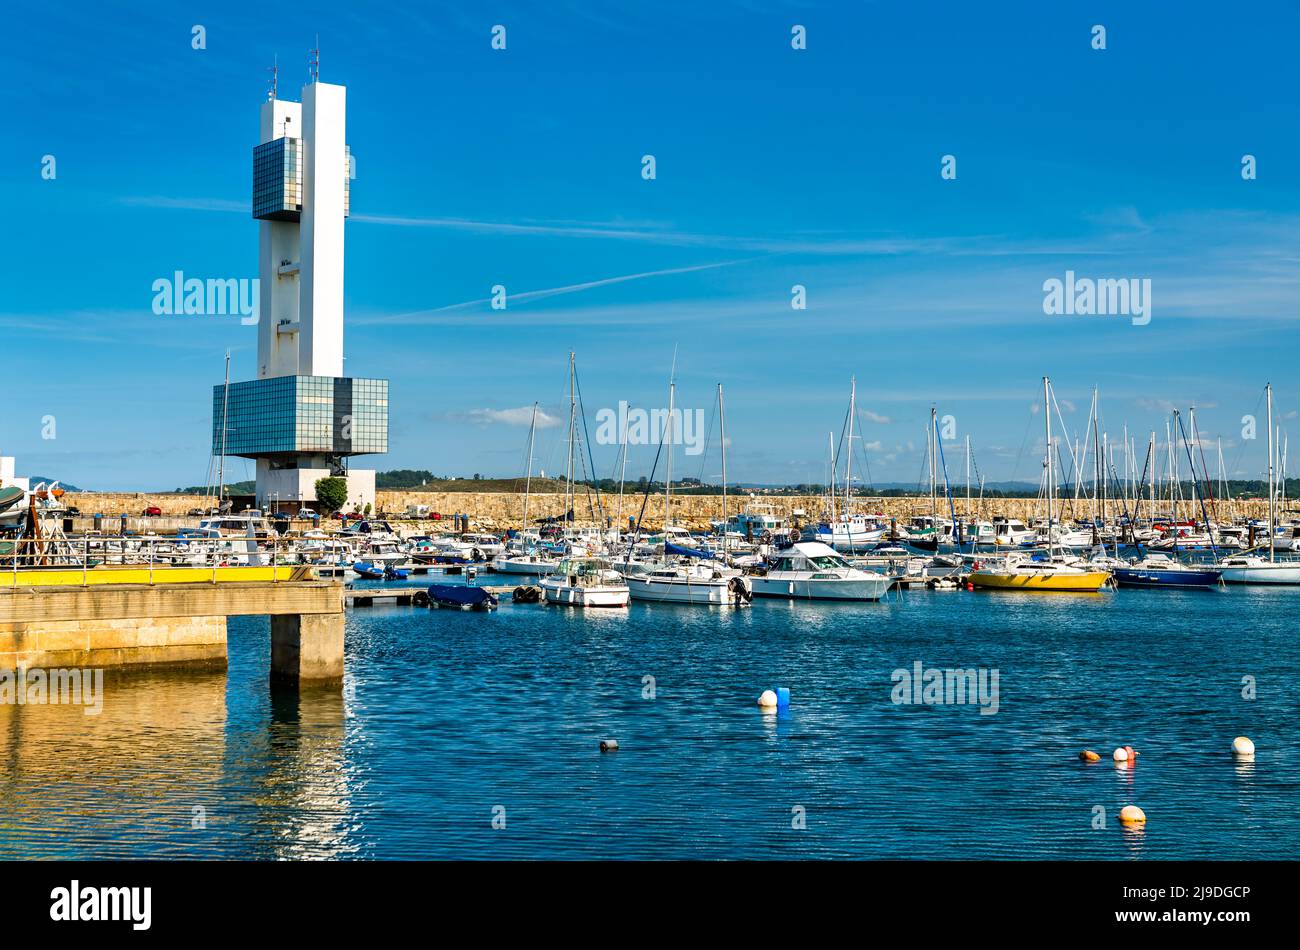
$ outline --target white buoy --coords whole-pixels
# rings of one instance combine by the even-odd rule
[[[1124,762],[1128,760],[1128,753],[1125,747],[1117,747],[1113,753],[1113,760],[1117,762]]]
[[[763,692],[758,699],[758,705],[764,709],[777,707],[778,703],[777,695],[775,691],[768,689]]]
[[[1121,822],[1128,824],[1145,823],[1146,819],[1145,813],[1138,807],[1134,805],[1127,805],[1121,811],[1119,817]]]
[[[1255,754],[1255,747],[1253,741],[1247,737],[1239,736],[1233,740],[1232,747],[1235,754],[1242,756],[1250,756]]]
[[[619,744],[617,739],[608,739],[604,740],[601,740],[599,748],[601,752],[616,751],[619,749]]]

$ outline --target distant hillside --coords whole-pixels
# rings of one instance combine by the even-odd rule
[[[28,477],[30,485],[34,486],[41,482],[50,483],[56,481],[56,479],[42,475],[32,475]],[[80,492],[85,490],[66,482],[59,481],[59,486],[69,492]]]

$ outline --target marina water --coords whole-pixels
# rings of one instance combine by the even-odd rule
[[[73,706],[0,706],[0,739],[8,769],[0,785],[0,858],[888,858],[1236,859],[1293,857],[1300,842],[1300,761],[1294,740],[1295,685],[1300,682],[1294,591],[1239,588],[1188,593],[1134,590],[1087,595],[911,591],[877,604],[762,602],[742,611],[646,605],[604,612],[504,603],[492,614],[394,607],[352,610],[348,618],[345,690],[272,691],[267,683],[268,623],[264,617],[229,620],[229,672],[109,674],[100,716]],[[891,673],[919,662],[927,668],[985,668],[999,671],[998,713],[982,716],[978,705],[895,705]],[[754,705],[760,691],[779,684],[793,693],[789,710],[767,715]],[[1110,749],[1126,743],[1142,753],[1135,768],[1120,770],[1110,760]],[[1118,812],[1137,803],[1149,818],[1140,831],[1120,827]],[[1239,733],[1254,738],[1254,760],[1234,760],[1229,744]],[[1099,764],[1078,761],[1083,747],[1103,753]],[[1243,677],[1253,677],[1256,699],[1243,698]],[[604,738],[618,738],[619,752],[599,752]]]

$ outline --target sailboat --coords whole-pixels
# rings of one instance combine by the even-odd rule
[[[552,573],[558,565],[558,559],[539,553],[535,538],[529,534],[529,522],[528,515],[538,404],[534,403],[530,426],[523,514],[523,529],[517,546],[496,555],[491,562],[492,569],[499,573],[529,575],[544,575]]]
[[[629,590],[622,577],[607,560],[595,556],[571,554],[556,565],[554,571],[539,583],[546,603],[583,607],[626,607],[629,599]],[[570,407],[566,491],[566,533],[571,552],[576,539],[573,530],[574,503],[573,484],[575,443],[577,438],[576,368],[574,355],[571,351],[569,380],[570,392]]]
[[[843,512],[837,516],[834,512],[833,498],[834,488],[832,483],[831,516],[828,521],[817,526],[812,537],[817,541],[828,545],[841,552],[856,553],[867,551],[876,546],[884,536],[886,528],[876,519],[852,510],[853,480],[852,464],[853,457],[854,427],[856,413],[856,377],[851,379],[851,388],[847,422],[847,438],[845,482]]]
[[[632,599],[652,602],[722,606],[746,606],[752,598],[748,581],[736,571],[723,571],[694,560],[711,560],[712,554],[690,547],[674,544],[670,541],[671,515],[672,455],[675,400],[675,381],[670,381],[669,406],[663,442],[667,449],[667,465],[665,483],[665,524],[664,561],[646,572],[625,571],[624,578]],[[675,563],[668,561],[671,556],[687,557],[687,563]],[[724,460],[723,482],[725,487],[725,420],[722,437]],[[718,392],[720,414],[722,410],[722,388],[719,383]]]
[[[1054,543],[1049,529],[1047,558],[1043,560],[1008,555],[1000,565],[980,566],[969,575],[969,583],[978,588],[1047,591],[1096,592],[1111,580],[1111,572],[1104,570],[1095,570],[1053,559]],[[1051,429],[1051,410],[1052,404],[1049,377],[1043,377],[1044,394],[1044,413],[1046,425],[1046,480],[1047,522],[1050,528],[1053,522],[1053,502],[1056,481],[1053,463],[1053,445]]]
[[[1176,530],[1172,537],[1173,545],[1173,557],[1158,553],[1148,554],[1144,557],[1129,564],[1114,566],[1113,571],[1117,585],[1165,589],[1210,588],[1218,582],[1222,574],[1222,568],[1187,565],[1177,559],[1178,535]],[[1210,522],[1203,498],[1201,498],[1195,463],[1191,453],[1191,445],[1183,428],[1179,413],[1175,409],[1174,416],[1177,426],[1176,434],[1181,434],[1191,468],[1193,485],[1200,503],[1207,530],[1207,538],[1210,534]]]
[[[1275,483],[1275,448],[1274,444],[1272,383],[1266,385],[1268,421],[1268,556],[1247,552],[1222,559],[1217,564],[1223,570],[1222,579],[1228,583],[1286,585],[1300,585],[1300,561],[1276,561]]]

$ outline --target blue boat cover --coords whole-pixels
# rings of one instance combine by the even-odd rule
[[[458,585],[446,585],[436,584],[428,586],[428,594],[430,599],[443,604],[474,607],[494,603],[497,597],[489,591],[481,588]]]
[[[677,555],[704,559],[708,559],[713,556],[707,552],[692,548],[674,544],[670,542],[665,542],[665,551],[667,555]]]

